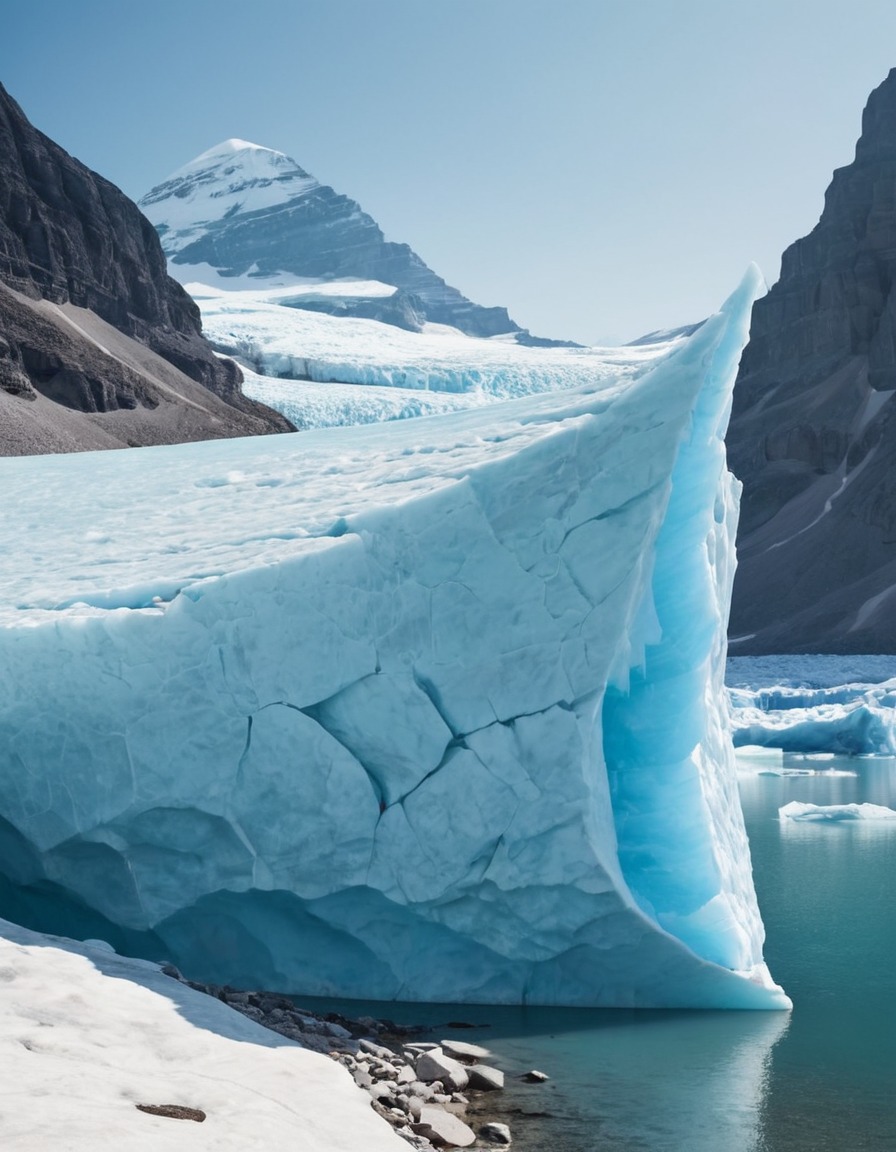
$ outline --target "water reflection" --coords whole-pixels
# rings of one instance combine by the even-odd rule
[[[789,1013],[621,1010],[448,1006],[336,1002],[337,1011],[390,1017],[404,1023],[426,1021],[433,1025],[432,1039],[448,1035],[444,1022],[461,1019],[481,1026],[469,1033],[453,1033],[488,1046],[508,1076],[499,1106],[512,1129],[517,1152],[759,1152],[763,1098],[767,1089],[772,1049],[789,1028]],[[518,1076],[536,1066],[552,1077],[543,1087],[524,1084]],[[308,1001],[310,1007],[323,1007],[322,1002]]]
[[[590,1026],[571,1032],[561,1027],[543,1039],[534,1053],[528,1040],[505,1038],[494,1042],[494,1048],[521,1068],[537,1057],[554,1078],[556,1116],[539,1130],[521,1129],[515,1143],[520,1150],[550,1149],[578,1152],[759,1152],[763,1099],[768,1085],[772,1049],[789,1028],[787,1013],[614,1013],[588,1021]]]
[[[814,761],[766,754],[757,761],[739,757],[741,791],[758,895],[767,931],[766,957],[772,973],[794,1000],[793,1013],[635,1011],[399,1005],[343,1005],[342,1011],[434,1024],[433,1040],[446,1034],[445,1022],[461,1019],[489,1025],[463,1036],[488,1045],[509,1074],[502,1100],[517,1152],[882,1152],[896,1148],[896,1030],[893,1026],[892,960],[896,950],[896,841],[892,826],[788,824],[778,820],[778,808],[793,800],[823,805],[868,802],[896,808],[896,759]],[[858,775],[759,776],[759,770],[770,763],[785,767],[809,766]],[[547,1085],[529,1087],[513,1076],[536,1066],[552,1076]]]
[[[819,805],[865,803],[896,807],[896,759],[837,759],[832,766],[857,776],[771,777],[741,775],[740,788],[753,856],[755,882],[767,931],[766,957],[775,976],[794,999],[791,1029],[772,1054],[770,1079],[761,1110],[758,1152],[876,1152],[896,1147],[896,1110],[891,1089],[896,1069],[896,1035],[892,1026],[893,997],[890,973],[896,942],[896,837],[892,822],[796,823],[777,819],[778,809],[791,800]],[[784,764],[799,763],[794,757],[784,757]]]

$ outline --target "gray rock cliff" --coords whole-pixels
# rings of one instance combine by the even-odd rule
[[[817,227],[785,250],[779,282],[754,306],[750,341],[742,358],[727,441],[730,467],[745,484],[730,631],[733,655],[764,652],[896,652],[896,356],[896,68],[868,99],[854,161],[834,173]]]
[[[218,358],[202,336],[198,307],[167,273],[166,261],[153,226],[118,188],[80,163],[33,126],[0,84],[0,323],[0,454],[159,442],[289,430],[290,426],[281,416],[242,396],[239,368]],[[93,430],[86,428],[80,445],[77,420],[57,412],[93,414],[140,411],[142,419],[120,420],[116,431],[109,420],[100,446]],[[114,342],[128,341],[113,355],[94,331],[94,322],[113,331]],[[40,397],[46,402],[29,408]]]

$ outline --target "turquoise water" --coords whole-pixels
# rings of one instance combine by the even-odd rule
[[[791,799],[826,804],[868,801],[896,808],[896,760],[805,761],[787,758],[793,766],[855,771],[857,777],[742,777],[742,799],[752,849],[756,884],[767,930],[766,956],[773,974],[794,1000],[794,1013],[653,1012],[376,1005],[368,1010],[406,1022],[426,1020],[439,1032],[487,1044],[510,1075],[536,1066],[552,1077],[546,1086],[529,1086],[510,1078],[501,1100],[519,1152],[891,1152],[896,1148],[896,1021],[893,968],[896,957],[896,826],[857,824],[781,824],[776,810]],[[488,1025],[469,1032],[449,1032],[446,1024],[457,1019]]]

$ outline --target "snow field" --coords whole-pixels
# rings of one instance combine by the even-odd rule
[[[409,1146],[372,1111],[367,1093],[359,1092],[344,1069],[330,1059],[306,1050],[228,1008],[219,1001],[163,975],[155,964],[120,957],[109,951],[41,935],[0,920],[0,1049],[7,1073],[0,1099],[0,1126],[4,1147],[17,1152],[43,1152],[54,1147],[71,1152],[205,1152],[243,1152],[294,1147],[319,1152],[401,1152]],[[203,1123],[157,1116],[138,1111],[136,1104],[176,1104],[207,1113]]]
[[[598,380],[631,382],[681,344],[680,339],[649,346],[614,349],[592,348],[529,348],[506,340],[469,337],[455,331],[414,333],[373,320],[332,316],[286,305],[285,300],[300,300],[295,291],[285,288],[232,290],[196,283],[185,285],[202,310],[204,335],[221,351],[236,358],[259,375],[296,380],[475,395],[480,392],[487,399],[512,397],[573,387]],[[318,290],[327,293],[345,290],[340,282],[320,283]],[[251,383],[246,392],[256,397]]]

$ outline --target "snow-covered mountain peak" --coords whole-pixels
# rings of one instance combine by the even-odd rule
[[[238,138],[230,138],[210,148],[178,169],[148,193],[139,203],[142,210],[165,237],[165,247],[169,256],[195,240],[212,224],[228,218],[287,204],[320,186],[317,180],[284,153]]]
[[[391,303],[384,307],[382,293],[377,289],[374,301],[364,298],[349,306],[344,293],[338,309],[342,316],[350,306],[352,314],[418,331],[423,323],[443,324],[471,335],[486,337],[503,335],[522,340],[529,339],[502,307],[480,307],[447,284],[408,245],[387,241],[375,220],[355,201],[315,179],[286,154],[235,137],[219,143],[173,173],[138,202],[158,231],[173,276],[180,281],[235,287],[247,277],[261,287],[278,287],[297,282],[346,280],[392,286]],[[313,309],[333,306],[318,298]]]

